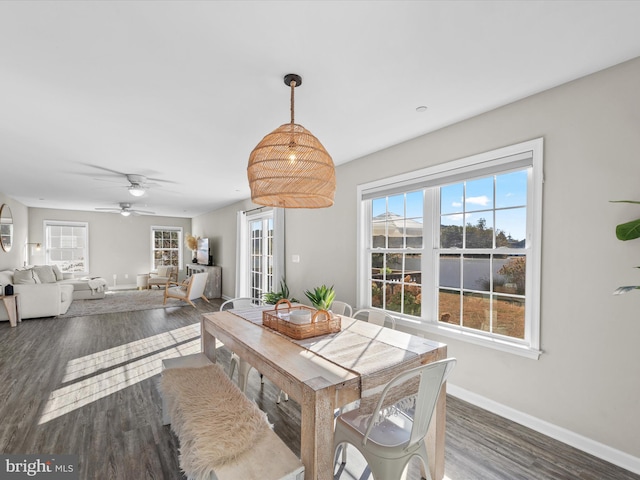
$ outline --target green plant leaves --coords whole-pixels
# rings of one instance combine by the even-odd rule
[[[329,287],[323,285],[316,288],[312,291],[307,290],[304,292],[308,299],[309,299],[313,306],[320,310],[328,310],[333,302],[335,295],[335,291],[333,290],[333,286]]]
[[[617,225],[616,230],[616,237],[620,240],[625,241],[640,238],[640,219]],[[623,286],[615,290],[613,294],[617,295],[629,292],[636,289],[640,289],[640,286]],[[620,200],[618,201],[612,201],[612,203],[623,203],[640,204],[640,201],[624,200]]]
[[[633,221],[622,224],[617,225],[616,230],[616,237],[620,240],[625,241],[640,238],[640,219],[638,219]]]

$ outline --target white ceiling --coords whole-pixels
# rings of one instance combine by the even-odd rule
[[[0,191],[28,206],[82,210],[115,207],[122,202],[167,216],[193,217],[250,196],[246,174],[248,155],[263,136],[289,120],[289,91],[281,78],[287,73],[299,73],[304,84],[296,90],[296,120],[320,139],[338,165],[640,55],[640,1],[617,1],[255,1],[16,1],[0,1]],[[113,172],[144,175],[164,181],[137,200],[128,194],[126,178]],[[428,106],[427,112],[417,113],[416,106]]]

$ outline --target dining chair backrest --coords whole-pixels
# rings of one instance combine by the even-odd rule
[[[364,319],[369,322],[381,326],[385,326],[385,323],[389,323],[391,329],[396,329],[396,324],[395,319],[390,315],[383,311],[371,309],[361,309],[356,311],[352,318],[360,319]]]
[[[385,402],[385,397],[392,388],[402,384],[411,378],[419,376],[419,384],[409,444],[404,446],[405,450],[419,441],[423,440],[426,435],[440,394],[441,388],[457,362],[456,358],[449,358],[426,364],[409,370],[398,375],[387,384],[381,395],[365,434],[363,441],[365,445],[372,430],[378,422],[383,414],[382,406]]]
[[[341,301],[334,301],[331,305],[331,311],[338,315],[343,315],[348,317],[352,316],[353,309],[349,304]]]
[[[220,307],[220,311],[232,309],[245,308],[253,307],[253,300],[248,297],[238,297],[225,301]]]

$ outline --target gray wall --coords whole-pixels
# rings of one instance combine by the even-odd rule
[[[117,275],[117,284],[136,284],[136,274],[149,273],[151,265],[151,253],[150,232],[151,226],[173,226],[182,227],[184,235],[191,232],[191,219],[154,216],[133,216],[125,217],[119,214],[94,212],[34,208],[29,208],[29,224],[30,242],[44,242],[44,220],[89,222],[89,259],[90,275],[104,277],[110,286],[113,285],[113,274]],[[44,250],[40,255],[35,252],[30,259],[30,264],[40,264],[45,262]],[[192,257],[191,252],[183,246],[183,262],[189,263]],[[181,279],[185,273],[181,265]]]
[[[611,292],[619,285],[640,284],[640,272],[631,267],[640,264],[640,240],[624,243],[615,239],[615,224],[640,217],[640,206],[608,203],[615,199],[640,199],[640,93],[640,58],[536,95],[338,167],[336,201],[331,209],[286,211],[286,278],[294,296],[301,297],[304,290],[322,283],[335,284],[338,299],[354,303],[356,296],[356,185],[543,136],[545,169],[542,260],[541,346],[544,352],[538,361],[451,339],[432,337],[449,345],[449,354],[459,359],[450,384],[516,411],[601,445],[605,456],[621,455],[638,467],[640,463],[640,416],[638,410],[640,367],[640,319],[638,315],[640,292],[614,297]],[[247,201],[192,220],[196,233],[206,232],[218,242],[217,262],[224,266],[224,296],[233,296],[236,234],[235,211],[251,205]],[[300,263],[291,263],[291,254],[300,254]]]

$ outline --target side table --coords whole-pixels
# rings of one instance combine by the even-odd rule
[[[149,274],[138,274],[137,277],[137,288],[140,290],[149,288],[148,281],[149,283]]]
[[[1,297],[4,306],[7,311],[11,327],[16,327],[18,322],[21,322],[21,318],[19,308],[18,294],[11,295],[5,295]]]

